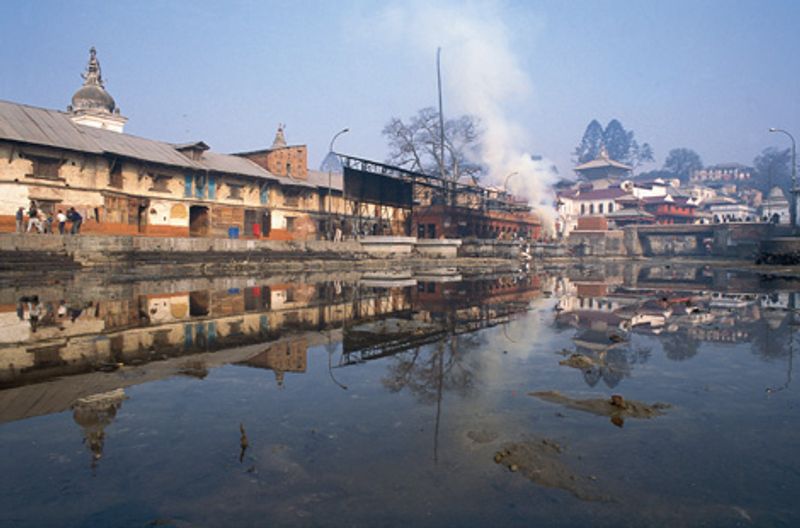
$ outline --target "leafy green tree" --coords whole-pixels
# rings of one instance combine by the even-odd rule
[[[780,149],[773,147],[769,147],[765,149],[755,158],[753,163],[755,171],[754,178],[754,186],[763,192],[769,192],[772,186],[777,186],[781,188],[788,194],[791,187],[791,153],[790,149]]]
[[[667,179],[671,179],[676,177],[675,173],[662,169],[656,169],[649,171],[640,173],[634,177],[635,179],[641,181],[652,181],[659,178],[666,180]]]
[[[701,158],[694,150],[686,148],[675,148],[670,150],[664,163],[663,170],[671,173],[683,182],[687,182],[690,178],[693,171],[702,169],[703,165]]]

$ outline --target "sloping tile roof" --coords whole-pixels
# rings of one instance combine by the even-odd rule
[[[655,218],[655,216],[643,210],[636,208],[623,208],[610,213],[605,214],[606,218],[612,219],[617,218],[639,217],[646,218]]]

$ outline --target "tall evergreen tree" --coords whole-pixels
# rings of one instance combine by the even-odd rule
[[[652,148],[648,143],[638,144],[634,137],[633,131],[626,131],[620,121],[613,118],[604,129],[597,120],[592,120],[587,127],[580,144],[576,148],[573,154],[575,163],[584,163],[597,158],[604,146],[611,159],[632,165],[635,168],[645,162],[652,162],[654,158]]]
[[[600,152],[603,142],[603,127],[598,121],[593,119],[588,125],[581,141],[574,151],[574,161],[579,164],[587,162],[597,158]]]
[[[609,157],[614,160],[626,163],[630,162],[632,146],[633,133],[625,130],[621,123],[616,119],[612,119],[606,127],[603,133],[604,144]]]

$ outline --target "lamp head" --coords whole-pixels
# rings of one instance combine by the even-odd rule
[[[769,130],[769,132],[777,132],[777,128],[773,127],[770,127]]]

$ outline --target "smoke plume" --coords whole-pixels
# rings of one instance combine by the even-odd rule
[[[531,132],[512,118],[513,106],[523,104],[532,97],[532,83],[513,50],[511,32],[497,4],[457,4],[421,2],[404,2],[386,9],[380,16],[380,25],[393,42],[411,47],[421,61],[434,61],[437,46],[442,48],[442,68],[445,117],[465,113],[477,116],[481,121],[485,132],[478,162],[488,167],[489,173],[487,184],[501,187],[506,184],[509,191],[527,199],[549,225],[554,217],[552,186],[558,178],[552,164],[545,159],[531,157]],[[431,78],[435,80],[435,71],[431,67]]]

